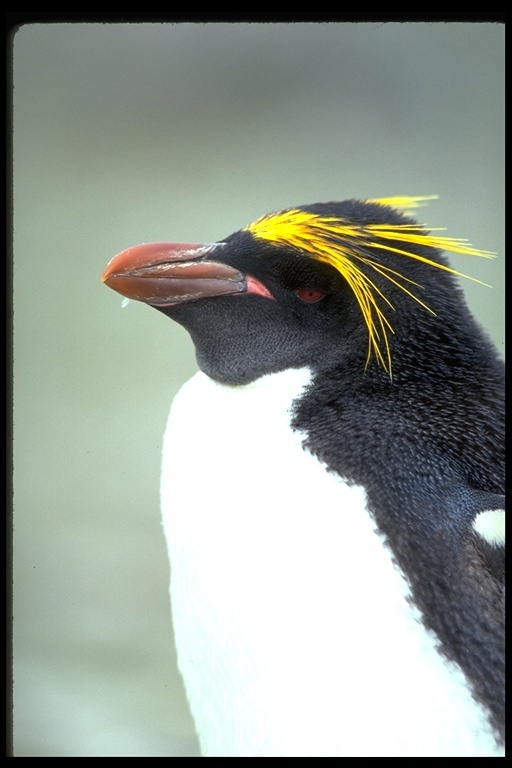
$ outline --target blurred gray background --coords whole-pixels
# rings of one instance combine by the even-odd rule
[[[504,27],[491,24],[374,24],[54,24],[21,26],[14,38],[14,320],[15,324],[14,693],[14,755],[19,756],[156,756],[197,754],[197,745],[175,661],[168,597],[169,570],[159,516],[159,466],[162,434],[173,393],[196,369],[193,349],[185,332],[147,306],[133,302],[121,309],[121,298],[100,283],[101,271],[112,256],[129,245],[152,240],[215,241],[265,213],[298,204],[356,197],[438,194],[441,198],[418,212],[421,220],[498,254],[494,261],[452,257],[453,265],[493,285],[492,290],[464,281],[470,306],[502,351],[504,332],[504,98]]]

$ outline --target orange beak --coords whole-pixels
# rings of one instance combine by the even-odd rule
[[[173,305],[208,297],[247,292],[247,281],[243,274],[231,266],[208,258],[222,252],[225,243],[204,244],[159,242],[142,244],[127,249],[115,256],[108,264],[104,271],[101,279],[105,284],[125,297],[159,307]]]

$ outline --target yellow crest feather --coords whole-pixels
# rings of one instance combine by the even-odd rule
[[[347,220],[337,217],[324,217],[299,209],[289,209],[267,215],[248,225],[245,229],[255,237],[279,246],[287,246],[306,253],[313,258],[331,265],[343,276],[355,295],[368,330],[368,343],[367,366],[373,353],[382,367],[392,376],[392,370],[388,334],[395,332],[379,304],[379,299],[394,310],[393,305],[362,268],[363,265],[384,277],[404,292],[429,312],[436,314],[403,283],[422,287],[402,274],[372,259],[368,252],[368,248],[391,252],[485,285],[475,278],[465,275],[450,267],[408,250],[408,243],[455,253],[491,258],[493,253],[473,248],[467,241],[433,234],[422,226],[414,223],[396,224],[354,224]],[[425,196],[413,197],[402,196],[367,200],[366,202],[407,210],[414,209],[437,196]],[[386,245],[386,240],[394,242]]]

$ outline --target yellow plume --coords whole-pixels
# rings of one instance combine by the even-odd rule
[[[379,304],[378,299],[394,309],[390,301],[363,270],[362,266],[372,269],[398,287],[430,313],[436,314],[403,283],[422,287],[401,273],[371,258],[368,248],[391,252],[485,285],[475,278],[465,275],[450,267],[408,250],[408,244],[463,254],[488,258],[494,256],[491,252],[475,249],[464,240],[436,235],[426,231],[423,226],[413,223],[395,224],[354,224],[342,218],[321,216],[299,209],[289,209],[263,217],[244,228],[255,237],[273,244],[294,248],[336,268],[347,282],[356,297],[368,330],[368,352],[366,366],[374,353],[378,361],[391,377],[392,371],[388,333],[395,333]],[[417,207],[436,196],[410,197],[404,196],[369,200],[365,202],[409,210]]]

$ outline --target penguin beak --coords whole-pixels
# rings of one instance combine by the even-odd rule
[[[143,302],[156,307],[170,306],[202,298],[247,292],[247,281],[243,274],[229,265],[207,258],[222,253],[224,243],[203,244],[158,242],[141,244],[127,249],[117,255],[109,262],[102,275],[102,281],[111,288],[127,298]]]

